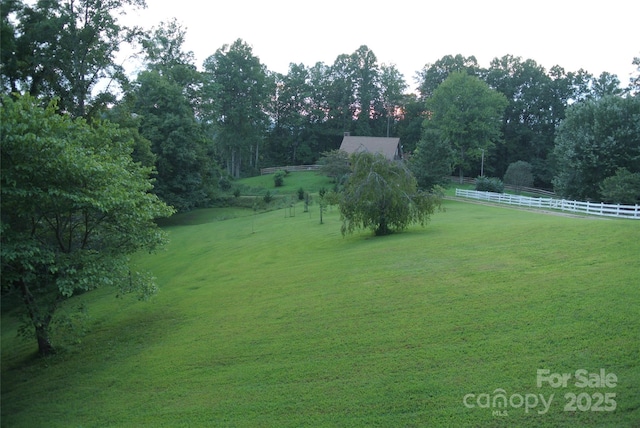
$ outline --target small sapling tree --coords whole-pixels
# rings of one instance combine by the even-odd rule
[[[274,186],[276,187],[280,187],[284,185],[284,179],[286,174],[285,171],[279,170],[281,171],[277,171],[274,175]]]

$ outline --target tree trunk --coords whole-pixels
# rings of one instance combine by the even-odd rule
[[[24,281],[21,281],[20,286],[22,294],[23,300],[27,308],[28,314],[35,329],[35,333],[38,345],[38,351],[41,356],[47,356],[55,353],[55,349],[51,342],[49,334],[49,327],[52,319],[55,306],[47,306],[44,314],[42,314],[35,299],[28,286]]]
[[[461,148],[461,159],[459,169],[459,174],[460,184],[463,184],[464,182],[463,168],[464,156],[464,150],[465,149]]]
[[[257,170],[258,170],[259,152],[259,142],[256,142],[255,160],[254,164],[254,168]]]
[[[47,356],[55,354],[55,349],[51,343],[49,335],[48,323],[47,325],[39,325],[35,327],[37,341],[38,343],[38,351],[41,356]]]

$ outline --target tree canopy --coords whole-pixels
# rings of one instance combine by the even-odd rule
[[[81,119],[72,120],[68,115],[57,115],[55,103],[41,109],[33,98],[25,96],[15,100],[4,96],[2,100],[0,128],[1,136],[1,237],[2,291],[20,296],[32,324],[41,354],[45,355],[55,351],[50,339],[50,328],[57,306],[76,293],[108,285],[117,287],[122,292],[137,291],[142,297],[154,292],[155,287],[148,275],[130,271],[128,256],[142,249],[152,250],[164,244],[166,236],[154,223],[154,219],[171,215],[173,210],[151,193],[152,185],[150,178],[151,169],[132,161],[133,142],[114,125],[96,121],[91,126]]]
[[[618,168],[625,168],[632,173],[640,172],[640,97],[626,97],[609,96],[598,99],[594,99],[575,104],[569,108],[565,119],[558,128],[554,153],[557,164],[557,174],[554,180],[555,190],[564,197],[581,200],[597,200],[601,198],[600,189],[605,179],[615,175]]]
[[[375,235],[384,235],[403,230],[410,224],[418,223],[424,226],[440,203],[440,197],[434,194],[418,191],[417,182],[410,171],[403,162],[390,161],[380,154],[374,154],[366,152],[351,154],[352,171],[346,183],[340,202],[340,211],[343,222],[341,230],[343,235],[351,233],[360,228],[371,229]]]
[[[426,130],[435,129],[441,138],[449,143],[453,149],[455,166],[457,166],[461,178],[465,169],[469,169],[468,160],[481,157],[481,150],[488,150],[497,142],[501,140],[501,130],[502,116],[507,103],[506,98],[476,77],[463,72],[454,72],[435,90],[432,97],[427,101],[428,115],[424,125]]]

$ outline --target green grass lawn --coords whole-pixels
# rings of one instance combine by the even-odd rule
[[[269,174],[241,179],[237,183],[245,195],[261,195],[268,190],[273,194],[287,195],[290,194],[297,194],[298,189],[302,188],[306,191],[312,193],[317,193],[323,187],[330,191],[334,185],[330,179],[315,172],[290,172],[285,176],[283,185],[279,187],[275,187],[274,180],[274,174]]]
[[[446,200],[446,211],[435,214],[427,228],[413,227],[403,233],[374,239],[368,231],[342,238],[337,208],[327,213],[321,226],[316,205],[305,214],[300,203],[293,217],[282,209],[257,214],[203,210],[177,217],[167,229],[172,241],[163,253],[137,256],[134,264],[153,271],[161,291],[149,302],[115,298],[108,289],[75,297],[72,306],[85,301],[91,311],[86,334],[80,344],[65,342],[62,354],[43,360],[32,358],[36,345],[16,338],[17,323],[8,309],[2,315],[2,425],[7,427],[202,426],[256,427],[345,426],[417,427],[556,426],[636,427],[640,422],[640,222],[555,216]],[[537,369],[573,374],[578,369],[616,374],[618,381],[614,388],[578,388],[573,378],[565,388],[536,387]],[[580,397],[582,408],[606,393],[615,393],[615,411],[564,411],[572,393]],[[482,408],[476,403],[499,393],[501,388],[515,406]],[[541,403],[526,412],[517,400],[533,395],[553,398],[546,414]]]

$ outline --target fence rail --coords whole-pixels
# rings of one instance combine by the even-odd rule
[[[589,202],[573,201],[563,199],[547,198],[540,197],[536,198],[509,194],[456,189],[456,196],[512,205],[535,208],[550,209],[593,215],[606,216],[623,218],[640,219],[640,205],[628,205],[596,203]]]
[[[504,184],[505,189],[514,191],[519,192],[526,192],[532,194],[548,197],[554,197],[555,193],[552,191],[543,189],[527,187],[518,187],[508,184]],[[463,184],[475,184],[476,180],[475,178],[465,177],[463,179]],[[450,181],[455,184],[460,183],[460,177],[451,176]]]
[[[280,170],[285,170],[290,172],[311,171],[316,171],[320,169],[320,165],[297,165],[295,166],[285,166],[275,167],[263,168],[259,171],[261,171],[261,175],[265,175],[274,173]]]

